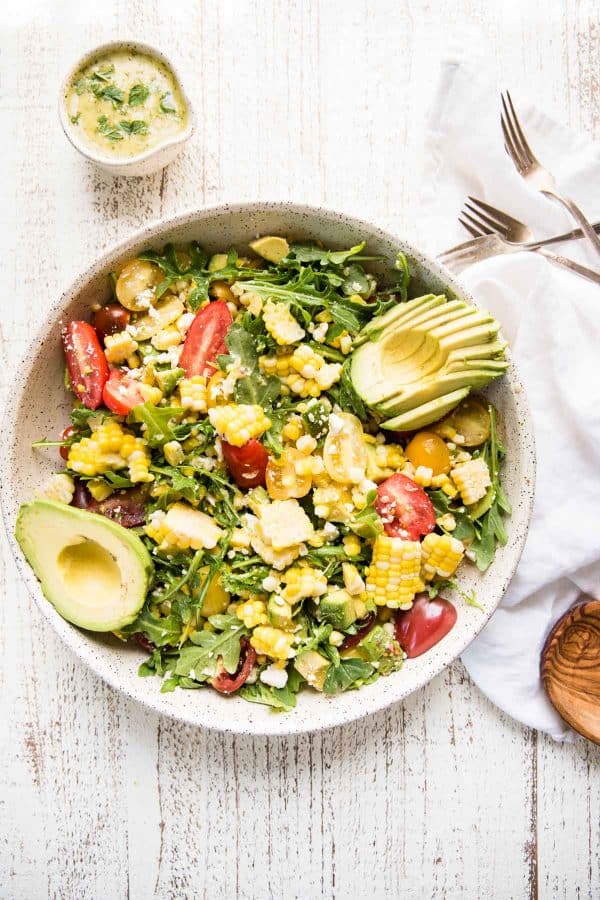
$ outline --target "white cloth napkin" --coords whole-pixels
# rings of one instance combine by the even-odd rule
[[[521,253],[480,262],[458,276],[481,304],[499,318],[518,364],[534,419],[538,464],[536,497],[532,524],[519,568],[499,608],[478,639],[467,650],[462,658],[473,680],[492,701],[516,719],[559,740],[571,739],[572,733],[547,700],[539,679],[539,654],[550,627],[584,590],[600,598],[600,287],[555,267],[534,253]],[[499,118],[500,104],[498,82],[456,56],[443,63],[440,82],[428,123],[423,198],[421,213],[432,239],[430,249],[438,253],[469,237],[456,222],[459,211],[468,194],[485,200],[532,226],[536,235],[549,236],[576,227],[562,208],[524,183],[504,150]],[[562,190],[579,204],[591,221],[600,220],[600,147],[541,114],[516,88],[512,93],[524,130],[535,153],[555,175]],[[582,241],[559,245],[555,250],[600,270],[600,263]]]

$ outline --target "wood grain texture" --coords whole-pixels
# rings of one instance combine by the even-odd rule
[[[600,894],[600,753],[582,741],[560,746],[513,723],[481,696],[458,662],[402,705],[342,729],[288,740],[219,736],[160,719],[115,694],[72,657],[41,621],[24,591],[3,543],[0,672],[3,711],[0,729],[0,896],[17,900],[51,898],[344,898],[597,898]],[[418,197],[424,111],[435,84],[436,60],[454,36],[486,48],[509,88],[528,91],[548,111],[600,137],[600,33],[595,2],[536,0],[491,4],[485,0],[172,0],[106,0],[102,5],[38,0],[18,5],[4,23],[0,59],[0,121],[4,138],[0,199],[3,356],[0,365],[3,389],[10,390],[11,370],[47,302],[104,247],[151,218],[222,199],[285,198],[321,202],[380,222],[427,246],[427,223],[419,220]],[[186,153],[163,173],[146,179],[113,179],[92,169],[71,151],[60,132],[55,109],[59,77],[78,50],[114,36],[142,38],[177,56],[198,114],[198,132]]]

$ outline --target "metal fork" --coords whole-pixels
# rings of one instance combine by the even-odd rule
[[[486,233],[498,233],[508,241],[520,244],[520,249],[531,250],[550,245],[583,238],[585,233],[579,228],[547,238],[536,240],[532,230],[525,224],[506,213],[479,199],[469,195],[459,216],[459,222],[475,237],[479,236],[484,225],[488,226]],[[600,234],[600,221],[591,225],[596,232]],[[475,216],[475,220],[471,218],[471,214]]]
[[[501,96],[502,102],[501,124],[505,143],[505,147],[515,166],[522,177],[531,183],[542,193],[546,196],[556,200],[564,206],[578,223],[596,254],[600,257],[600,239],[584,214],[572,200],[558,192],[554,176],[539,162],[530,148],[514,108],[509,91]]]
[[[454,273],[458,273],[470,265],[492,256],[508,254],[525,250],[530,250],[542,255],[555,265],[568,270],[596,284],[600,284],[600,273],[562,256],[557,255],[545,249],[544,244],[566,239],[575,232],[539,241],[520,243],[515,239],[518,234],[531,236],[531,231],[522,223],[505,213],[470,196],[459,217],[459,221],[475,238],[458,245],[439,255],[438,260]]]

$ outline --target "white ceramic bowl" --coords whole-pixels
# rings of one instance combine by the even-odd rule
[[[508,461],[502,477],[515,511],[508,523],[509,541],[483,576],[469,565],[461,573],[462,589],[474,588],[485,612],[467,605],[457,596],[458,622],[450,633],[428,653],[407,662],[402,670],[367,687],[330,698],[308,690],[301,693],[296,710],[284,715],[234,697],[226,698],[211,690],[185,691],[161,694],[159,679],[138,677],[136,671],[144,652],[111,638],[81,631],[63,620],[43,596],[38,583],[12,536],[18,506],[57,469],[56,451],[32,451],[32,440],[58,435],[67,422],[72,401],[63,388],[63,364],[59,321],[88,317],[92,303],[105,301],[109,293],[107,275],[116,265],[150,245],[158,249],[167,241],[184,242],[197,238],[211,253],[233,245],[242,250],[258,234],[277,233],[304,239],[318,239],[331,247],[346,248],[366,238],[370,252],[384,255],[391,265],[399,249],[409,257],[413,276],[413,290],[444,292],[474,302],[445,270],[400,239],[372,225],[343,214],[295,204],[264,202],[215,206],[154,223],[117,245],[79,276],[48,313],[18,371],[4,425],[8,443],[2,464],[2,502],[5,521],[19,570],[41,612],[72,651],[110,685],[156,711],[189,723],[225,731],[256,734],[289,734],[321,729],[344,723],[385,707],[424,685],[463,651],[485,624],[499,602],[519,561],[528,526],[534,490],[535,460],[532,430],[525,396],[514,368],[488,391],[499,410],[508,451]],[[32,628],[41,627],[34,618]]]
[[[59,119],[65,135],[76,150],[99,167],[115,176],[145,176],[155,173],[172,162],[192,135],[195,127],[195,116],[190,100],[185,90],[177,68],[162,52],[148,44],[136,41],[112,41],[93,48],[78,59],[70,68],[61,85],[58,103]],[[82,140],[78,132],[71,123],[67,111],[66,100],[73,77],[77,72],[102,55],[123,49],[133,50],[156,58],[170,68],[179,86],[188,110],[188,120],[186,128],[180,133],[143,152],[131,157],[117,159],[101,152],[100,148],[93,150],[88,143]]]

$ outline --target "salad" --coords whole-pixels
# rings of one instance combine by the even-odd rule
[[[345,251],[268,235],[253,241],[243,256],[235,249],[209,256],[198,244],[144,251],[111,274],[112,298],[92,311],[91,320],[62,323],[66,389],[74,398],[71,420],[60,436],[39,440],[34,447],[57,447],[63,464],[36,498],[21,507],[15,534],[48,599],[70,623],[140,645],[148,654],[138,674],[161,676],[162,690],[210,688],[284,711],[292,708],[303,685],[329,695],[369,684],[400,669],[406,659],[425,653],[451,630],[457,619],[456,604],[441,596],[452,588],[464,603],[478,603],[460,588],[460,567],[473,565],[483,572],[507,538],[504,520],[511,510],[499,476],[505,454],[493,405],[474,393],[509,367],[498,323],[484,311],[443,295],[410,296],[410,270],[402,253],[379,280],[369,271],[383,261],[368,254],[364,242]]]

